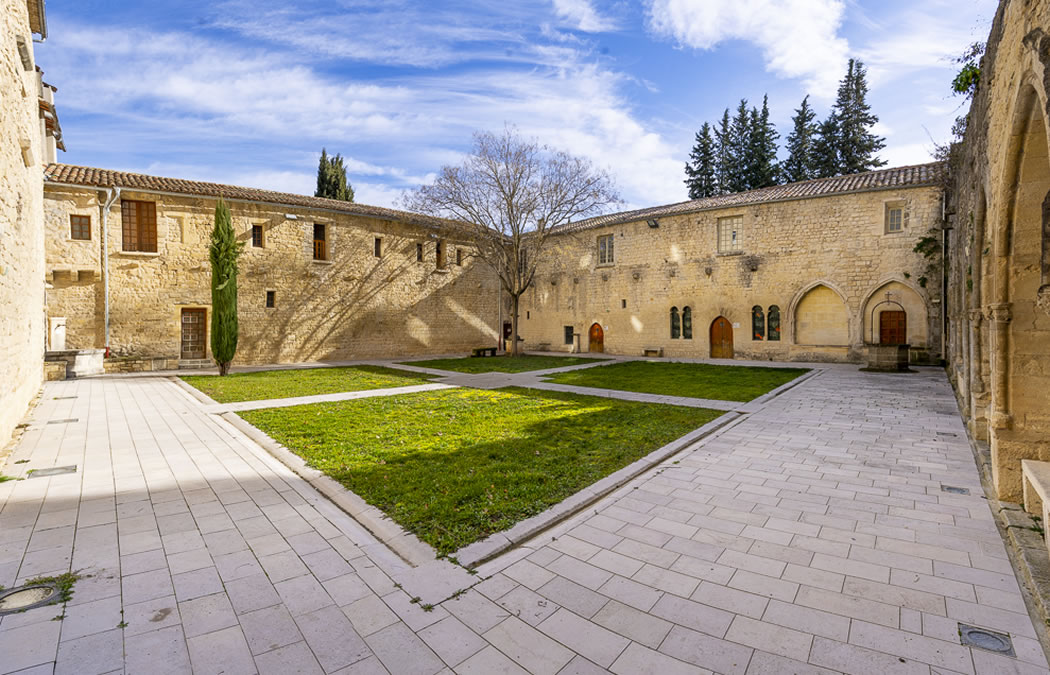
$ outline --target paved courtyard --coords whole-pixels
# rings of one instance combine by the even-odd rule
[[[0,586],[73,570],[83,575],[61,621],[57,605],[0,618],[0,673],[462,673],[1029,673],[1050,672],[989,509],[949,386],[938,369],[907,376],[863,374],[854,367],[832,366],[769,401],[750,404],[731,423],[531,542],[485,564],[446,600],[430,606],[412,600],[426,567],[410,568],[276,459],[176,384],[162,377],[116,377],[49,383],[24,435],[2,471],[10,476],[53,466],[77,465],[75,473],[0,483]],[[1010,634],[1015,658],[960,645],[959,622]],[[969,495],[943,491],[944,486],[968,489]]]

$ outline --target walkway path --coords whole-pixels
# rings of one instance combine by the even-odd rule
[[[0,618],[0,671],[75,673],[248,672],[536,673],[653,672],[1048,673],[1047,665],[987,504],[948,384],[936,369],[904,377],[833,368],[782,394],[529,544],[482,566],[479,585],[426,611],[405,590],[430,573],[426,566],[410,570],[351,520],[264,451],[166,378],[110,378],[48,383],[32,421],[3,472],[23,476],[26,469],[78,465],[75,473],[0,483],[0,584],[8,586],[34,576],[76,570],[85,572],[61,622],[54,606]],[[959,645],[959,621],[1011,634],[1016,659]],[[969,489],[969,496],[944,492],[944,485]]]

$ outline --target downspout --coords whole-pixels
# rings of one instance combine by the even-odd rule
[[[108,212],[115,201],[120,197],[121,187],[106,188],[106,200],[101,213],[101,233],[102,245],[101,250],[104,286],[104,340],[105,356],[109,357],[110,331],[110,310],[108,236],[107,220]]]
[[[941,261],[942,267],[941,290],[941,334],[940,347],[941,359],[942,363],[947,363],[947,315],[948,293],[948,276],[950,272],[948,265],[947,250],[947,239],[948,233],[952,228],[948,225],[947,202],[947,192],[942,190],[942,222]]]
[[[496,272],[497,282],[496,286],[497,290],[497,346],[505,350],[505,345],[502,324],[502,287],[498,272]]]

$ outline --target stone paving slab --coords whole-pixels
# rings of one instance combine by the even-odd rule
[[[76,464],[77,473],[0,483],[0,585],[74,569],[83,574],[60,622],[56,606],[0,617],[0,672],[375,672],[412,673],[577,672],[858,673],[1049,673],[1039,638],[1046,629],[1033,624],[986,500],[949,386],[938,370],[898,377],[833,368],[789,390],[539,536],[479,567],[474,586],[441,602],[418,601],[408,587],[424,583],[446,592],[464,583],[454,570],[409,566],[262,448],[162,377],[104,378],[47,383],[40,406],[2,471],[24,477],[29,469]],[[1010,634],[1016,656],[1006,657],[959,644],[960,621]],[[943,485],[972,488],[970,496],[943,492]]]

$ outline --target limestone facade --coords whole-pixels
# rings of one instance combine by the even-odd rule
[[[189,182],[195,194],[181,194],[158,178],[122,173],[109,185],[89,185],[100,173],[72,172],[62,165],[51,165],[44,190],[44,220],[47,237],[48,314],[52,322],[64,321],[66,349],[108,348],[113,357],[158,357],[187,360],[210,359],[211,275],[208,250],[217,196],[225,191],[239,239],[244,242],[238,278],[240,338],[234,364],[297,362],[454,352],[496,343],[500,308],[495,276],[463,251],[465,244],[453,225],[407,213],[304,197]],[[145,203],[155,210],[156,251],[127,251],[124,212]],[[323,260],[315,259],[315,230],[324,227]],[[73,221],[91,228],[87,239],[73,239]],[[107,341],[105,278],[108,264],[109,328]],[[202,323],[196,338],[186,316]],[[186,341],[202,341],[198,355]],[[105,234],[103,239],[102,214],[107,199]]]
[[[941,357],[941,277],[928,269],[929,261],[913,250],[923,236],[940,236],[943,191],[936,179],[941,165],[924,165],[791,185],[598,218],[579,224],[553,239],[532,289],[523,296],[520,333],[527,346],[570,350],[577,334],[581,351],[592,350],[599,339],[605,352],[630,355],[657,353],[679,357],[726,357],[794,361],[860,361],[866,356],[865,343],[881,342],[884,311],[905,312],[906,320],[899,328],[910,347],[912,362],[936,363]],[[712,340],[729,348],[725,353],[712,351]],[[612,261],[602,260],[612,242]]]
[[[39,103],[42,86],[33,51],[33,35],[43,33],[42,14],[36,2],[28,3],[24,0],[1,0],[0,5],[0,129],[0,240],[0,335],[0,448],[6,443],[40,386],[43,374],[44,328],[44,237],[40,226],[43,210],[41,164],[45,146],[40,131]]]
[[[952,181],[948,315],[949,319],[948,344],[949,371],[973,437],[990,445],[993,480],[1000,500],[1021,501],[1021,459],[1050,460],[1050,153],[1048,143],[1050,76],[1050,0],[1003,0],[998,9],[981,66],[981,83],[970,107],[966,134],[951,163]]]

